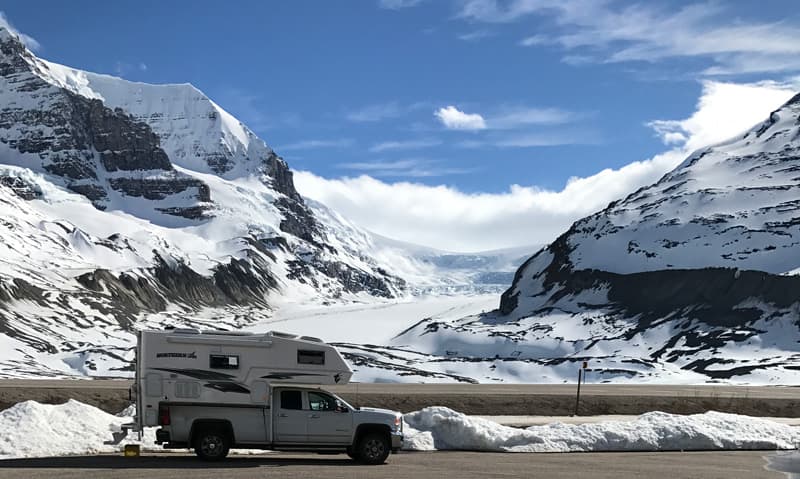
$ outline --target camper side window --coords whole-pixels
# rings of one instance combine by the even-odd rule
[[[298,364],[325,365],[325,351],[303,350],[298,350],[297,359]]]
[[[212,354],[210,357],[210,368],[215,369],[239,369],[239,356],[235,355],[216,355]]]
[[[302,410],[302,391],[295,391],[289,390],[287,391],[281,391],[280,397],[281,405],[281,409],[296,410]]]

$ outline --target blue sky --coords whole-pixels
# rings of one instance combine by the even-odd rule
[[[159,83],[191,82],[252,128],[295,168],[329,180],[366,175],[387,186],[406,181],[434,188],[441,184],[466,195],[507,195],[513,185],[560,192],[571,177],[590,177],[606,168],[616,169],[686,144],[691,134],[679,123],[665,123],[657,132],[652,121],[686,119],[696,112],[710,81],[746,84],[769,80],[783,84],[794,82],[800,66],[800,12],[795,1],[661,2],[518,0],[513,1],[469,0],[252,1],[248,2],[172,1],[109,2],[84,0],[78,3],[11,1],[1,8],[15,28],[36,40],[38,56],[78,68],[117,75],[132,80]]]

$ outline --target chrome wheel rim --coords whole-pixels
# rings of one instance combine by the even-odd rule
[[[222,453],[224,444],[222,438],[217,435],[208,435],[203,437],[200,448],[204,455],[212,457],[218,456]]]
[[[380,457],[384,454],[385,450],[385,446],[383,442],[377,439],[370,439],[365,445],[365,455],[370,459],[376,459]]]

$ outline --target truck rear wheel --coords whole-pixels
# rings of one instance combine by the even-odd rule
[[[194,443],[194,449],[197,456],[206,461],[220,461],[226,457],[230,448],[230,440],[227,434],[223,431],[217,428],[202,429],[196,437]]]
[[[355,449],[355,454],[359,462],[370,465],[375,465],[384,463],[390,452],[390,441],[386,434],[377,433],[368,433],[361,437]]]

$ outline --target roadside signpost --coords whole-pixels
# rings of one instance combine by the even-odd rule
[[[588,371],[588,361],[583,361],[582,366],[578,372],[578,379],[576,399],[575,410],[573,416],[577,416],[579,411],[580,393],[582,380],[586,381],[585,380],[585,372]]]

